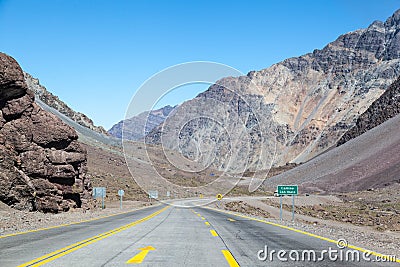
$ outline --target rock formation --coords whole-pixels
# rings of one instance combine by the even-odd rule
[[[86,152],[77,141],[78,136],[72,128],[66,125],[56,116],[41,109],[34,101],[34,93],[28,89],[22,70],[16,61],[12,57],[0,52],[0,197],[1,201],[17,209],[31,210],[38,210],[44,212],[53,212],[66,211],[73,207],[89,207],[91,197],[91,186],[88,179],[85,175],[86,171]]]
[[[108,135],[107,131],[101,126],[95,126],[92,120],[84,114],[80,112],[77,112],[73,110],[56,96],[51,93],[43,86],[39,83],[39,79],[33,77],[28,73],[24,72],[25,81],[28,87],[28,89],[34,92],[36,98],[39,99],[47,105],[57,110],[79,124],[94,131],[107,135]]]
[[[202,163],[206,166],[212,164],[220,169],[232,168],[233,174],[243,170],[243,165],[248,170],[267,169],[271,166],[281,166],[289,162],[298,163],[305,162],[334,146],[344,133],[354,126],[359,116],[378,98],[400,74],[400,9],[384,22],[375,21],[367,28],[345,34],[323,48],[302,56],[288,59],[260,71],[251,71],[245,76],[223,78],[192,100],[185,102],[161,125],[148,134],[146,142],[160,144],[170,149],[180,151],[185,157]]]
[[[168,116],[176,107],[172,107],[169,105],[159,109],[150,111],[146,111],[141,113],[140,114],[129,119],[123,120],[114,125],[108,132],[111,135],[118,138],[122,138],[122,130],[124,123],[129,131],[124,131],[124,138],[135,141],[141,140],[151,131],[156,127],[165,121]]]
[[[359,116],[355,125],[342,136],[337,145],[339,146],[352,139],[381,124],[387,120],[394,117],[400,113],[400,76],[384,93],[380,98],[373,102],[371,106],[360,116]]]

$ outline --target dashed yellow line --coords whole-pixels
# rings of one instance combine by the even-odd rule
[[[203,220],[205,220],[205,218],[203,217],[200,218]]]
[[[234,258],[229,250],[221,250],[221,251],[223,254],[230,267],[240,267],[236,260]]]
[[[218,236],[217,232],[214,230],[210,230],[211,235],[214,236]]]
[[[164,211],[169,208],[169,205],[143,218],[128,224],[106,232],[92,237],[73,244],[45,255],[30,261],[18,266],[18,267],[35,266],[40,266],[70,253],[84,247],[108,237],[115,234],[128,229],[136,225],[146,221],[156,216]]]
[[[231,218],[226,219],[232,222],[237,221]]]
[[[75,222],[48,227],[31,230],[9,234],[3,235],[0,236],[0,239],[8,237],[10,237],[25,234],[42,231],[59,228],[74,225],[89,222],[98,220],[111,217],[120,215],[132,212],[138,211],[143,209],[150,208],[148,207],[143,207],[133,210],[127,211],[109,215],[107,215],[95,218],[84,220],[77,222]],[[153,206],[150,207],[154,207],[154,204]]]
[[[250,217],[241,214],[237,214],[227,211],[209,207],[205,207],[205,208],[213,210],[219,212],[228,214],[247,219],[259,222],[278,227],[288,230],[292,231],[312,237],[329,242],[336,244],[337,244],[337,240],[335,240],[317,235],[315,234],[300,230],[290,227],[278,224],[278,223],[269,222],[264,220]],[[383,254],[379,253],[366,249],[355,246],[349,244],[348,246],[346,247],[351,249],[356,250],[363,252],[368,252],[372,255],[382,258],[388,258],[388,256]],[[395,261],[400,263],[400,259],[395,259],[397,260]]]
[[[206,221],[205,224],[205,225],[210,226],[210,223]]]

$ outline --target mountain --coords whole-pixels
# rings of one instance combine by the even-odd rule
[[[264,185],[271,190],[283,180],[287,183],[299,184],[304,192],[344,192],[366,190],[371,190],[400,183],[399,173],[400,169],[400,136],[398,132],[400,125],[400,76],[389,87],[364,113],[359,116],[354,127],[347,131],[338,142],[338,146],[300,166],[285,173],[267,180]]]
[[[55,213],[61,211],[66,211],[72,208],[89,208],[91,204],[91,185],[86,173],[87,158],[85,149],[77,142],[78,136],[74,129],[64,123],[56,116],[44,110],[35,103],[34,93],[28,89],[23,73],[18,63],[12,57],[0,52],[0,201],[17,209],[36,210]]]
[[[336,145],[341,136],[355,125],[359,116],[367,110],[375,100],[379,98],[400,74],[400,9],[384,22],[375,21],[367,28],[343,34],[320,50],[316,49],[312,52],[299,57],[290,58],[259,71],[251,71],[245,76],[223,78],[193,99],[179,106],[167,120],[147,135],[146,142],[156,144],[162,143],[164,147],[181,152],[188,158],[201,163],[206,166],[212,165],[219,169],[235,173],[251,170],[267,169],[273,166],[282,166],[289,162],[300,163],[307,161]]]
[[[297,167],[284,173],[268,179],[263,183],[263,189],[273,191],[278,184],[298,184],[302,193],[309,192],[313,193],[318,192],[322,193],[333,192],[349,192],[365,190],[372,190],[379,188],[390,186],[394,184],[400,184],[400,179],[399,175],[400,169],[400,135],[397,133],[400,128],[400,115],[397,115],[374,128],[338,147],[336,147]]]
[[[135,141],[143,139],[145,135],[146,135],[157,126],[164,122],[168,116],[176,107],[172,107],[169,105],[156,110],[147,111],[140,113],[140,114],[129,119],[123,120],[112,126],[112,127],[108,132],[110,135],[118,138],[122,138],[122,130],[124,123],[129,131],[124,131],[124,138]]]
[[[28,73],[24,72],[25,81],[28,87],[28,89],[34,92],[36,99],[40,100],[47,105],[57,110],[79,124],[90,129],[103,134],[108,135],[107,131],[103,127],[94,125],[93,121],[84,114],[73,110],[56,96],[51,93],[43,86],[39,83],[39,79],[33,77]]]
[[[356,137],[381,124],[387,120],[394,117],[400,113],[400,76],[384,93],[380,98],[373,102],[371,106],[362,114],[358,118],[356,124],[341,137],[337,144],[341,145],[350,140]]]

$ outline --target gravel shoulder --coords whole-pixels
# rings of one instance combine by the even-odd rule
[[[268,204],[268,202],[275,203],[279,203],[279,198],[247,198],[228,199],[224,199],[219,203],[212,204],[213,207],[235,212],[253,217],[260,218],[275,223],[291,227],[335,240],[341,239],[345,239],[349,244],[386,255],[395,255],[400,259],[400,232],[380,229],[379,230],[375,227],[369,226],[356,225],[352,223],[322,218],[320,217],[300,214],[296,213],[294,223],[291,219],[291,212],[287,210],[283,210],[283,221],[279,221],[280,211],[275,204]],[[324,203],[331,206],[339,205],[343,205],[343,201],[335,196],[317,196],[319,197],[307,199],[314,205],[318,205]],[[299,207],[307,207],[303,201],[299,198]],[[291,198],[287,197],[284,202],[291,202]],[[381,191],[374,196],[384,196]]]

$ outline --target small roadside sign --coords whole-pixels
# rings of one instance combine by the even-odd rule
[[[92,194],[94,198],[106,197],[106,188],[104,187],[94,187],[92,191]]]
[[[282,195],[298,195],[298,185],[278,185],[277,188],[277,194],[281,196]]]
[[[124,190],[120,189],[119,191],[118,189],[118,195],[120,196],[124,196]]]
[[[122,201],[124,194],[124,190],[120,189],[119,191],[118,189],[118,194],[120,197],[120,209],[122,209]]]
[[[277,194],[280,198],[280,220],[282,221],[283,216],[282,215],[282,205],[283,207],[282,200],[282,196],[289,195],[293,196],[292,197],[292,221],[294,221],[295,209],[295,195],[298,195],[298,185],[278,185],[277,188]]]
[[[158,198],[158,191],[156,190],[151,190],[148,192],[150,200],[151,198],[156,199]]]
[[[102,198],[102,209],[104,209],[104,199],[106,196],[106,188],[104,187],[94,187],[92,191],[93,198]]]

